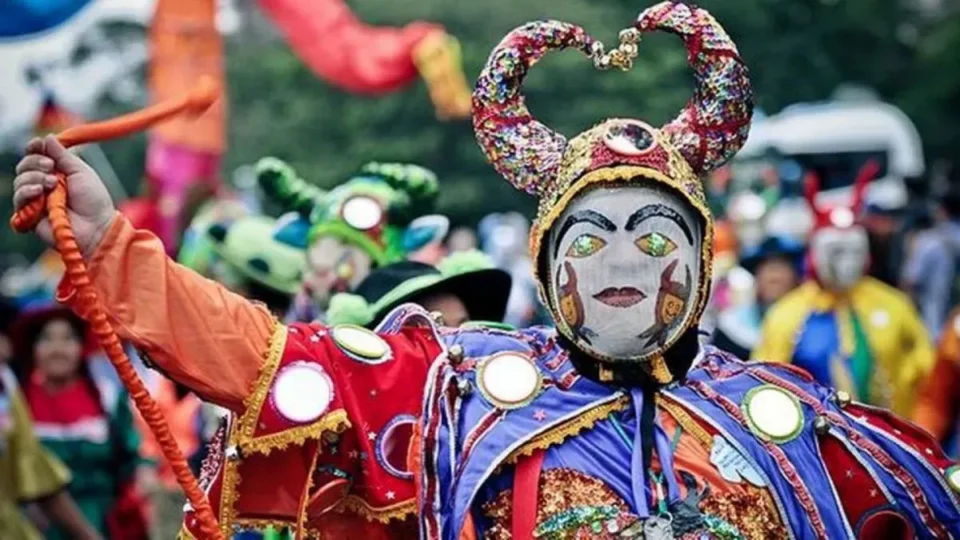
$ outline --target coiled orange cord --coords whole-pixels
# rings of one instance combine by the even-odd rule
[[[29,232],[41,221],[45,209],[52,227],[55,246],[64,261],[66,277],[76,290],[77,298],[93,331],[131,396],[137,408],[151,429],[199,521],[201,534],[205,539],[222,540],[223,536],[208,501],[171,433],[165,418],[133,367],[103,309],[92,283],[68,218],[66,176],[57,171],[57,183],[53,190],[30,201],[12,216],[10,222],[13,229],[20,233]],[[67,147],[125,136],[147,128],[184,111],[198,116],[207,109],[218,97],[218,89],[211,79],[202,79],[188,95],[109,120],[70,128],[57,135],[58,140]]]

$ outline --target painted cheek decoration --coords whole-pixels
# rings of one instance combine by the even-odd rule
[[[565,262],[564,267],[567,277],[567,281],[564,285],[559,285],[559,275],[558,278],[558,290],[560,291],[559,306],[560,313],[563,319],[571,329],[578,332],[584,321],[584,312],[583,303],[580,297],[576,272],[570,262]]]
[[[673,329],[679,321],[686,308],[691,291],[692,280],[689,267],[685,267],[685,282],[681,283],[672,281],[672,275],[680,260],[674,260],[664,271],[661,277],[661,283],[657,298],[654,324],[638,337],[645,340],[644,346],[656,344],[662,347],[667,339],[669,331]]]

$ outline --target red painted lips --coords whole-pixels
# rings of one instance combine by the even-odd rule
[[[637,304],[647,297],[646,295],[638,289],[631,287],[624,287],[620,288],[610,287],[593,296],[594,298],[610,306],[624,308],[630,307]]]

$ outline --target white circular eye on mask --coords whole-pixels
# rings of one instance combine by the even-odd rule
[[[848,289],[857,283],[866,273],[869,259],[869,244],[866,230],[858,225],[844,228],[835,228],[831,227],[818,230],[810,240],[810,250],[813,263],[820,283],[830,289],[841,291]]]
[[[701,269],[702,225],[696,211],[678,195],[652,187],[632,186],[594,189],[575,198],[552,226],[547,247],[548,293],[557,322],[569,331],[563,332],[584,351],[600,359],[617,362],[646,360],[668,348],[685,331],[698,300]]]

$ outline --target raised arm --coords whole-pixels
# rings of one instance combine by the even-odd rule
[[[160,241],[150,233],[136,230],[116,212],[107,192],[96,173],[52,137],[30,141],[25,156],[18,166],[14,189],[14,206],[19,209],[55,183],[54,168],[66,174],[71,225],[88,266],[88,272],[110,321],[122,338],[130,340],[143,350],[158,369],[207,400],[237,411],[243,411],[243,401],[256,378],[275,323],[268,311],[175,263],[167,257]],[[64,281],[58,289],[58,299],[79,311],[80,305],[71,286]],[[45,220],[37,226],[36,233],[48,242],[52,242],[49,223]]]
[[[155,367],[174,380],[186,386],[205,399],[236,411],[242,411],[244,399],[256,378],[275,324],[266,308],[254,304],[169,259],[160,240],[151,233],[135,229],[118,213],[88,263],[89,272],[111,321],[120,336],[131,341],[144,352]],[[58,289],[58,300],[73,306],[74,294],[68,283],[63,282]]]

